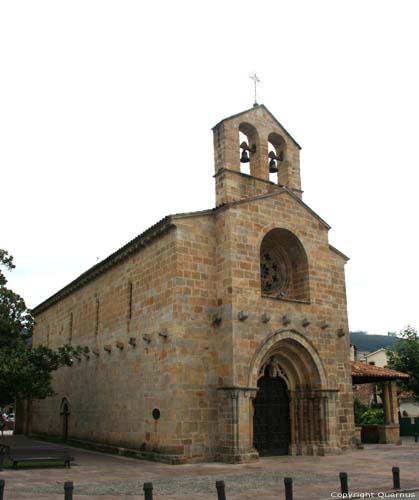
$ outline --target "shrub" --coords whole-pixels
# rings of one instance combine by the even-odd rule
[[[361,425],[362,421],[362,415],[369,410],[368,406],[364,404],[357,398],[355,398],[354,401],[354,411],[355,425]]]
[[[383,424],[384,422],[384,410],[382,409],[369,409],[363,413],[361,417],[361,424]]]

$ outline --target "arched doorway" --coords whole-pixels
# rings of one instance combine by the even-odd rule
[[[249,387],[258,387],[252,406],[253,413],[252,432],[251,440],[255,449],[263,456],[288,453],[293,455],[322,454],[331,452],[336,449],[336,434],[335,430],[336,414],[336,390],[327,388],[326,376],[324,368],[317,352],[306,337],[293,330],[283,330],[274,333],[259,346],[252,361],[249,377]]]
[[[253,446],[258,451],[260,456],[277,455],[281,455],[288,454],[290,442],[290,425],[289,406],[290,402],[289,398],[287,385],[284,379],[279,377],[271,377],[268,366],[263,376],[259,379],[258,384],[259,389],[256,397],[253,401],[254,410],[253,423],[254,428],[253,437]]]
[[[60,410],[60,414],[62,426],[62,439],[65,443],[66,442],[68,438],[69,419],[70,411],[70,406],[68,400],[65,398],[62,399]]]

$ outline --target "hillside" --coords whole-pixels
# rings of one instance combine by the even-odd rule
[[[383,347],[391,349],[394,345],[395,337],[384,335],[369,335],[362,332],[350,332],[350,343],[356,346],[357,350],[361,352],[373,352]]]

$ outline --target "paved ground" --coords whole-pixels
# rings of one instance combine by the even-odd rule
[[[281,500],[285,498],[283,477],[292,477],[294,481],[294,500],[323,500],[340,497],[339,471],[348,472],[350,492],[364,494],[374,492],[390,492],[392,487],[392,466],[400,467],[402,488],[411,490],[403,496],[392,496],[383,493],[379,498],[419,498],[419,444],[406,439],[402,446],[382,445],[369,445],[363,450],[353,450],[338,456],[318,457],[280,457],[264,458],[254,464],[229,465],[218,463],[211,463],[174,466],[110,455],[72,448],[75,461],[70,470],[62,468],[24,468],[17,470],[6,469],[0,473],[0,477],[6,481],[4,500],[60,500],[64,498],[63,487],[64,481],[74,481],[74,500],[143,500],[143,482],[152,481],[154,486],[154,500],[216,500],[215,480],[225,480],[227,500]],[[3,437],[8,440],[17,438]]]

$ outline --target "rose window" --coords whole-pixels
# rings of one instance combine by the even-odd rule
[[[289,273],[287,264],[283,255],[278,252],[272,251],[264,251],[261,256],[261,283],[263,292],[279,296],[284,296],[288,290],[289,278]]]

